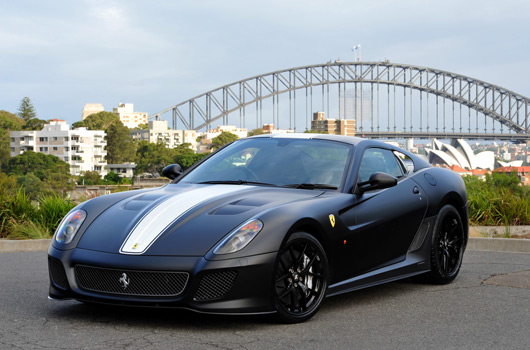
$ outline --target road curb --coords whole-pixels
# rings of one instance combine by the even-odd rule
[[[530,253],[530,239],[498,238],[470,237],[467,246],[467,250],[474,251],[493,251]],[[0,239],[0,253],[32,251],[46,251],[50,245],[51,239],[25,240],[14,240]]]
[[[14,252],[35,251],[46,251],[50,245],[51,239],[22,240],[16,240],[0,239],[0,253]]]
[[[467,249],[474,251],[490,251],[513,252],[530,253],[530,239],[502,238],[473,237],[470,237],[468,242]]]

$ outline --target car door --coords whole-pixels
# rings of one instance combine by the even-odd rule
[[[353,240],[351,260],[353,273],[356,275],[403,260],[424,216],[427,206],[427,199],[422,190],[412,179],[405,174],[406,169],[391,150],[382,148],[367,148],[362,155],[357,178],[357,183],[367,182],[372,174],[378,172],[386,173],[398,178],[397,185],[389,188],[371,190],[357,194],[357,203],[342,217],[349,221],[348,225],[351,229],[350,236]],[[350,225],[353,219],[355,224]]]

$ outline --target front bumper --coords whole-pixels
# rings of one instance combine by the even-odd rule
[[[48,252],[49,258],[50,284],[49,295],[51,299],[75,299],[81,301],[138,306],[185,308],[200,312],[249,314],[273,312],[272,300],[273,270],[277,253],[269,253],[242,258],[213,261],[207,260],[203,257],[140,256],[106,253],[82,249],[60,250],[51,245]],[[175,296],[129,295],[89,290],[81,285],[75,270],[75,265],[80,265],[127,271],[186,272],[189,276],[182,292]],[[235,278],[219,282],[219,278],[224,272]],[[110,282],[119,284],[118,278]],[[222,282],[222,289],[218,284]]]

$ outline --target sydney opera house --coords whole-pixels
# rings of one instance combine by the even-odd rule
[[[433,148],[427,150],[428,159],[430,164],[450,167],[455,166],[468,170],[477,169],[484,169],[493,170],[495,165],[495,157],[493,151],[486,151],[475,154],[467,142],[462,139],[452,140],[450,144],[445,144],[436,139],[433,139]]]

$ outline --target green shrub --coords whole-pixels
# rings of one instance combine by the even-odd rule
[[[75,205],[73,202],[68,199],[64,199],[57,195],[50,195],[39,198],[39,208],[37,211],[36,216],[37,222],[47,229],[49,231],[53,233],[57,227],[60,223],[62,219]]]
[[[519,177],[514,173],[510,174],[494,173],[490,175],[486,175],[485,181],[470,176],[464,178],[466,185],[468,196],[470,223],[473,225],[503,225],[507,226],[512,225],[530,225],[530,187],[519,185]]]
[[[49,230],[38,222],[21,220],[23,221],[12,221],[9,226],[9,233],[7,236],[8,239],[15,239],[19,240],[24,239],[41,239],[50,238],[51,234]]]
[[[0,194],[0,238],[5,237],[14,239],[33,238],[49,238],[54,232],[62,219],[75,205],[72,201],[63,198],[56,194],[46,195],[39,197],[37,201],[32,201],[25,191],[22,187],[16,187],[14,181],[8,181],[4,178],[0,178],[0,189],[3,190]],[[7,184],[11,186],[4,186]]]

